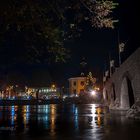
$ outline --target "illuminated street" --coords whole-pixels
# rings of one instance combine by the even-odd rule
[[[16,106],[6,107],[0,106],[0,140],[14,140],[18,139],[27,140],[43,140],[47,139],[52,140],[73,140],[77,139],[90,140],[125,140],[136,139],[140,133],[135,130],[140,129],[140,121],[132,120],[125,118],[124,112],[118,111],[109,112],[108,109],[100,105],[91,104],[75,105],[74,104],[68,105],[57,105],[51,104],[53,105],[42,105],[37,107],[35,106]]]

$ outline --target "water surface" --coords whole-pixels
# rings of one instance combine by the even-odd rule
[[[139,134],[140,128],[140,121],[136,120],[128,119],[125,116],[125,112],[121,111],[109,111],[108,108],[101,106],[103,105],[91,104],[84,104],[80,105],[70,104],[50,104],[52,105],[24,106],[0,106],[0,140],[6,140],[4,139],[11,140],[139,140],[140,138]]]

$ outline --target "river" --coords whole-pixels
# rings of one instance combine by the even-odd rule
[[[48,105],[44,105],[32,106],[28,105],[24,106],[0,106],[0,140],[140,140],[140,120],[136,120],[125,118],[125,111],[111,111],[106,107],[99,104],[52,104]]]

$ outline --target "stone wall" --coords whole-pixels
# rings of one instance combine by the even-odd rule
[[[121,66],[115,70],[114,74],[111,77],[105,84],[103,90],[104,103],[110,107],[112,109],[126,109],[124,110],[131,108],[136,102],[136,101],[140,99],[140,48],[139,48],[122,64],[121,65]]]

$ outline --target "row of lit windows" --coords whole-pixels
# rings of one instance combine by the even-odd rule
[[[56,89],[43,89],[39,90],[40,94],[42,92],[56,92]]]

